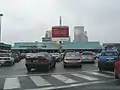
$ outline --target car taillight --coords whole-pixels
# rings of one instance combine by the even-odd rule
[[[71,60],[69,59],[64,59],[67,60]]]
[[[80,60],[84,57],[80,56]]]
[[[77,60],[81,60],[79,57],[78,59],[74,59]]]
[[[94,59],[93,55],[92,57],[91,55],[91,59]]]

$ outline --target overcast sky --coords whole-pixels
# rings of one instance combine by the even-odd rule
[[[18,41],[41,41],[41,37],[45,35],[45,30],[49,30],[52,26],[57,25],[58,25],[58,19],[60,15],[63,17],[63,25],[69,25],[70,27],[70,34],[73,40],[74,30],[73,32],[73,27],[76,25],[83,25],[88,33],[89,41],[111,42],[120,42],[120,0],[0,0],[0,11],[5,15],[2,19],[2,40],[6,43],[12,43]]]

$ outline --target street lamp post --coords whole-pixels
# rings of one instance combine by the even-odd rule
[[[3,14],[0,14],[0,43],[1,41],[2,36],[1,32],[1,28],[2,24],[1,25],[2,21],[2,18]]]

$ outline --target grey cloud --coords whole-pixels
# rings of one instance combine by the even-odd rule
[[[49,29],[53,26],[58,24],[58,17],[61,15],[63,18],[63,24],[65,25],[69,25],[70,27],[70,33],[73,39],[74,32],[72,28],[76,25],[84,25],[86,30],[88,31],[89,40],[91,41],[95,41],[95,40],[103,42],[118,42],[120,41],[119,37],[120,29],[119,25],[120,21],[120,0],[49,0],[51,1],[45,0],[0,0],[0,12],[4,13],[2,24],[3,41],[10,43],[13,43],[13,41],[22,41],[20,40],[29,41],[36,41],[34,40],[40,41],[42,36],[44,35],[45,29]]]

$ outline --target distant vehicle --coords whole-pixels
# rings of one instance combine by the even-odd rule
[[[19,54],[17,53],[11,53],[11,57],[13,57],[15,62],[19,62],[21,59]]]
[[[78,66],[82,67],[80,56],[80,53],[78,52],[66,52],[63,62],[64,68],[66,68],[68,66]]]
[[[25,56],[25,58],[29,58],[34,56],[36,54],[34,53],[27,53]]]
[[[11,50],[0,50],[0,53],[11,53]]]
[[[113,71],[114,69],[114,64],[116,60],[117,57],[118,59],[118,52],[115,50],[103,50],[99,56],[98,57],[98,67],[100,71],[105,70],[105,69],[108,70]]]
[[[114,70],[114,74],[116,79],[120,79],[120,55],[117,60],[115,62]]]
[[[61,55],[60,53],[58,57],[56,57],[56,61],[59,62],[61,62],[64,58],[64,53],[61,53]]]
[[[9,53],[0,53],[0,64],[1,66],[6,65],[12,65],[10,66],[14,65],[14,58],[10,56],[12,55]]]
[[[60,54],[58,53],[50,53],[55,59],[58,63],[59,62]]]
[[[24,59],[26,55],[26,53],[21,53],[20,55],[20,59]]]
[[[57,58],[57,56],[58,58],[60,54],[58,53],[51,53],[51,55]]]
[[[80,56],[82,63],[86,62],[90,62],[94,63],[96,58],[95,53],[94,53],[91,51],[85,51],[81,53],[81,58]]]
[[[54,69],[56,65],[56,61],[54,59],[49,53],[45,52],[42,52],[38,53],[33,53],[31,56],[30,54],[25,56],[28,56],[26,57],[26,61],[25,65],[29,73],[31,70],[32,69],[39,69],[37,70],[42,69],[47,69],[45,70],[50,71],[53,67]],[[30,56],[29,57],[29,55],[30,55]]]

